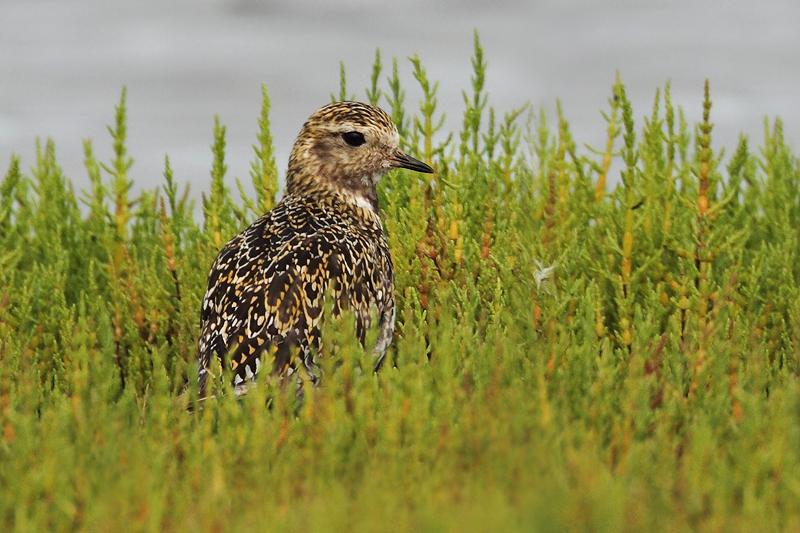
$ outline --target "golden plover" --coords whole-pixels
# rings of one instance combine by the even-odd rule
[[[296,371],[298,359],[313,381],[317,380],[313,355],[320,343],[319,325],[325,295],[331,293],[334,316],[346,308],[355,313],[356,335],[363,346],[366,332],[376,317],[379,335],[374,351],[377,369],[393,337],[395,310],[392,260],[378,210],[376,183],[389,169],[403,168],[426,173],[434,172],[430,166],[400,152],[398,131],[388,114],[378,107],[358,102],[335,102],[316,111],[303,126],[291,152],[286,180],[286,194],[273,209],[223,246],[211,268],[201,311],[201,332],[198,344],[200,397],[204,396],[211,363],[215,355],[223,366],[228,357],[237,393],[243,390],[260,369],[262,354],[273,353],[272,371],[283,375]]]

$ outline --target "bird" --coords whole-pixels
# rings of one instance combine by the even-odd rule
[[[381,217],[376,187],[383,174],[397,168],[433,174],[433,167],[400,151],[398,130],[388,113],[373,104],[342,100],[325,105],[313,113],[303,125],[290,152],[284,195],[275,206],[223,246],[211,267],[200,313],[200,334],[198,342],[198,370],[199,398],[205,398],[209,375],[219,376],[226,365],[231,369],[234,392],[243,394],[262,368],[271,363],[271,372],[284,377],[303,369],[313,384],[319,379],[315,358],[321,345],[320,326],[327,297],[334,316],[348,309],[355,317],[355,335],[363,347],[368,329],[377,324],[378,335],[373,351],[374,367],[377,371],[393,338],[396,312],[395,307],[393,263]]]

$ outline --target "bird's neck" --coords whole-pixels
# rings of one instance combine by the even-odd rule
[[[305,166],[298,168],[290,165],[287,175],[287,193],[294,195],[325,195],[334,194],[338,196],[345,202],[359,209],[363,209],[378,213],[378,199],[376,185],[379,176],[350,177],[346,176],[339,176],[322,168],[312,168]]]

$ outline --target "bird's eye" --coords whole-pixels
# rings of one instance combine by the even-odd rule
[[[357,147],[362,145],[366,142],[363,134],[359,132],[355,131],[351,131],[342,134],[342,137],[347,144],[354,147]]]

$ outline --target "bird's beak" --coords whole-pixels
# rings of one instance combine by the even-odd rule
[[[425,163],[403,153],[398,151],[392,160],[392,168],[402,168],[424,173],[433,173],[434,169]]]

